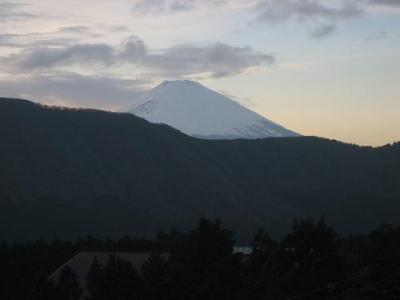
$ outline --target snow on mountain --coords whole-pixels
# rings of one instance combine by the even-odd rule
[[[231,139],[240,138],[251,139],[271,137],[279,137],[298,136],[298,134],[283,127],[246,108],[223,95],[213,91],[196,82],[184,80],[182,81],[166,81],[146,93],[122,111],[132,113],[153,123],[161,123],[169,125],[189,135],[201,138],[210,139]]]

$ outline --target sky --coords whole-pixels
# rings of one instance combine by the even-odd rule
[[[0,1],[0,96],[23,98],[50,105],[94,108],[114,111],[134,101],[140,94],[165,80],[189,79],[197,81],[212,89],[230,96],[241,104],[290,129],[305,135],[320,136],[357,144],[378,146],[400,140],[400,0],[112,0],[71,0],[67,1],[43,0]]]

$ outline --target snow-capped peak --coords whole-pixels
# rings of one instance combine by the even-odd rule
[[[156,87],[146,93],[122,111],[130,112],[151,122],[167,124],[189,135],[204,138],[214,139],[218,138],[223,139],[243,138],[250,139],[270,137],[277,137],[298,136],[298,134],[270,121],[262,116],[244,107],[238,103],[221,94],[215,92],[196,82],[187,80],[180,81],[165,81]]]

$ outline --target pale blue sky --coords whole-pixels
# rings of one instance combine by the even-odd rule
[[[183,78],[196,80],[215,90],[231,95],[242,104],[291,129],[307,135],[316,135],[360,144],[377,145],[400,140],[400,1],[394,0],[188,0],[117,0],[111,1],[89,0],[82,1],[26,0],[22,3],[0,0],[0,96],[22,97],[50,104],[86,107],[114,110],[137,97],[142,91],[163,81]]]

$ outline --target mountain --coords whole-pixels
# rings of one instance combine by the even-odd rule
[[[385,221],[398,223],[400,211],[400,144],[376,148],[356,146],[314,137],[276,138],[253,140],[202,140],[187,136],[168,126],[153,124],[128,113],[113,113],[91,110],[63,109],[44,107],[25,100],[0,99],[0,240],[25,240],[42,238],[75,238],[89,233],[102,237],[119,237],[124,234],[135,236],[151,235],[158,231],[173,228],[183,230],[193,227],[200,217],[221,218],[225,225],[239,233],[238,240],[247,243],[258,228],[264,228],[275,235],[285,233],[294,217],[324,216],[342,232],[358,232],[368,230]]]
[[[196,82],[186,80],[182,81],[166,81],[146,93],[127,107],[121,111],[130,112],[153,123],[160,123],[169,125],[189,135],[206,139],[234,139],[238,138],[253,139],[271,137],[287,137],[298,136],[298,134],[283,127],[244,107],[223,95],[213,91]]]

